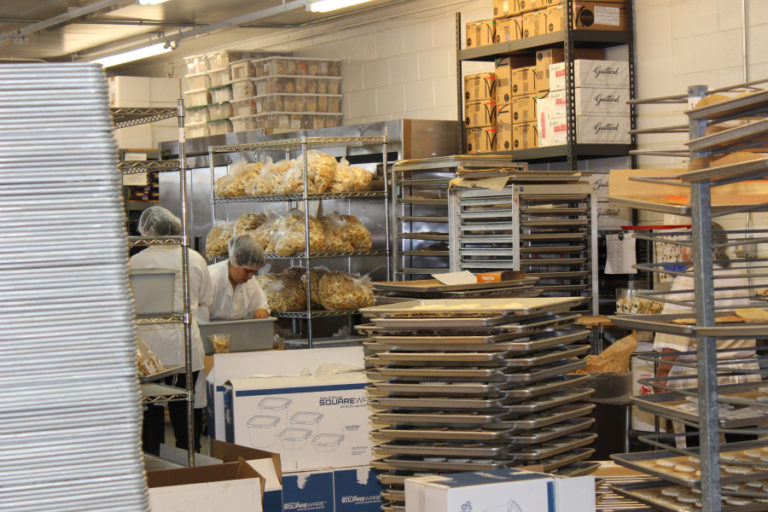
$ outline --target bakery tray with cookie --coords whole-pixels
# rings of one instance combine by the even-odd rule
[[[661,480],[654,480],[646,482],[627,483],[615,484],[610,487],[619,495],[651,506],[655,510],[666,512],[699,512],[702,508],[701,495],[698,489],[672,485]],[[722,494],[722,512],[764,512],[768,507],[768,499],[756,497],[733,496]]]
[[[658,477],[668,482],[687,487],[701,487],[701,472],[698,451],[691,451],[689,455],[682,455],[671,450],[616,454],[610,456],[619,465]],[[720,448],[721,459],[720,470],[722,484],[768,479],[768,441],[762,440],[723,444]]]

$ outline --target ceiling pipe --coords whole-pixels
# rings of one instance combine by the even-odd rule
[[[78,7],[60,15],[52,17],[12,31],[0,33],[0,43],[44,30],[99,11],[111,8],[118,5],[133,3],[132,0],[101,0],[79,8]]]

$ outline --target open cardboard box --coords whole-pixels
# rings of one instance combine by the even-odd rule
[[[617,198],[680,206],[690,206],[690,187],[652,183],[630,180],[635,177],[652,178],[673,178],[688,171],[684,169],[632,169],[628,170],[611,170],[609,177],[609,199]],[[760,180],[751,180],[732,184],[711,187],[711,203],[713,207],[747,205],[768,202],[768,183]],[[678,180],[670,179],[670,183],[682,183]]]
[[[241,458],[236,462],[198,467],[153,471],[147,472],[147,480],[150,509],[154,512],[227,512],[236,511],[261,512],[265,481],[263,477]]]

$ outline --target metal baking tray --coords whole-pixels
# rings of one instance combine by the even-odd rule
[[[506,417],[500,422],[493,423],[489,426],[513,430],[527,430],[540,429],[548,426],[557,424],[572,419],[581,417],[591,413],[596,405],[590,403],[578,404],[570,404],[549,410],[543,413],[539,413],[521,418],[510,419]]]
[[[449,457],[486,458],[509,459],[509,445],[505,444],[467,443],[425,442],[416,442],[410,443],[402,441],[397,441],[378,445],[374,449],[391,454],[430,457]]]
[[[531,258],[527,259],[521,259],[520,264],[522,266],[543,266],[556,267],[570,265],[584,264],[587,260],[586,258]]]
[[[403,440],[424,441],[428,440],[443,441],[470,442],[499,442],[508,438],[512,430],[506,429],[479,428],[465,429],[450,429],[442,427],[428,428],[399,428],[382,428],[372,431],[372,437],[377,438],[391,440]]]
[[[390,282],[392,281],[376,282],[373,283],[374,290],[378,290],[390,292],[427,293],[455,291],[482,290],[503,287],[522,286],[528,284],[533,284],[537,281],[526,277],[519,279],[466,284],[448,285],[442,283],[436,279],[428,280],[417,280],[405,282],[400,281]],[[524,273],[518,273],[523,277]]]
[[[528,275],[536,277],[540,279],[560,279],[564,278],[571,279],[581,279],[585,278],[589,275],[589,271],[567,271],[561,272],[551,272],[533,273]]]
[[[522,461],[529,462],[538,461],[542,459],[551,459],[556,456],[592,444],[597,437],[596,433],[581,433],[577,434],[572,434],[543,444],[539,446],[530,447],[520,451],[510,453],[511,457],[516,461]]]
[[[590,219],[563,219],[559,220],[553,219],[541,220],[521,219],[520,223],[522,227],[551,227],[574,226],[580,226],[587,225],[590,221]]]
[[[177,374],[181,373],[185,370],[183,366],[175,366],[171,367],[166,367],[163,371],[150,375],[144,376],[140,376],[139,379],[140,383],[145,383],[152,382]]]
[[[583,240],[587,237],[586,233],[580,232],[575,232],[571,233],[547,233],[525,234],[520,234],[519,239],[524,242],[527,241],[560,241],[571,240],[578,241]]]
[[[382,469],[396,470],[400,469],[416,471],[451,472],[465,472],[501,469],[516,465],[514,461],[510,460],[482,459],[464,459],[456,458],[452,459],[448,458],[443,461],[429,461],[421,459],[411,459],[403,457],[389,457],[376,462],[384,463],[377,465]]]
[[[550,472],[556,475],[564,477],[573,477],[589,475],[595,472],[600,466],[600,462],[576,462],[553,470]],[[616,507],[607,508],[607,509],[598,507],[597,510],[609,510],[617,512],[622,509]]]
[[[732,324],[708,327],[698,327],[692,326],[695,333],[702,336],[723,337],[737,337],[744,336],[765,337],[768,332],[768,323],[750,322],[746,322],[742,324]]]
[[[678,487],[661,480],[653,480],[645,482],[615,484],[611,485],[612,490],[623,497],[645,504],[649,505],[655,510],[666,512],[696,512],[701,509],[693,505],[684,505],[683,503],[671,502],[673,498],[664,496],[663,499],[658,496],[658,491],[664,488]],[[753,501],[752,504],[734,506],[728,504],[723,500],[721,512],[765,512],[767,504]],[[649,496],[648,491],[656,491],[654,496]]]
[[[529,387],[523,387],[506,390],[508,398],[521,400],[534,398],[540,396],[549,394],[560,390],[575,387],[584,384],[591,378],[590,375],[562,375],[555,378],[544,382],[537,383]]]
[[[507,373],[506,376],[509,382],[515,384],[520,384],[537,382],[560,375],[570,373],[582,368],[586,365],[586,361],[582,360],[574,361],[562,361],[527,372]]]
[[[544,284],[539,288],[544,292],[561,291],[577,291],[586,289],[589,285],[585,284],[569,285],[548,285]]]
[[[508,389],[504,382],[483,383],[479,382],[436,382],[428,380],[424,382],[376,382],[371,387],[383,393],[396,393],[422,395],[435,394],[448,396],[453,395],[473,395],[479,397],[484,395],[504,392],[507,398],[513,400],[525,400],[552,393],[559,390],[574,387],[582,384],[589,380],[590,375],[569,375],[560,377],[537,386],[526,388],[520,388]]]
[[[676,471],[672,468],[661,467],[655,464],[647,464],[646,461],[656,461],[669,458],[680,458],[682,464],[691,465],[695,467],[695,463],[686,460],[688,457],[669,450],[661,451],[642,452],[619,454],[612,454],[611,458],[619,465],[661,478],[669,482],[688,487],[700,487],[702,481],[692,473],[688,474]],[[728,463],[722,460],[722,455],[765,446],[765,440],[761,441],[748,441],[721,445],[721,483],[739,482],[751,480],[768,479],[768,471],[761,471],[754,465],[749,466],[755,469],[747,474],[735,475],[724,470]],[[691,451],[691,455],[698,458],[698,451]]]
[[[579,448],[579,449],[561,454],[549,459],[540,460],[535,463],[542,466],[544,472],[550,472],[554,470],[573,463],[583,461],[589,459],[594,453],[596,449],[590,448]]]
[[[380,360],[401,365],[417,363],[426,365],[430,363],[452,366],[471,366],[486,362],[497,362],[502,366],[505,360],[504,353],[496,352],[449,352],[445,353],[439,352],[384,352],[377,355]]]
[[[393,489],[392,488],[385,490],[381,493],[382,498],[390,502],[404,503],[405,498],[405,494],[404,490]]]
[[[698,423],[699,419],[698,412],[693,414],[676,406],[689,403],[685,396],[678,393],[669,392],[632,397],[636,404],[642,409],[664,417]],[[734,418],[719,416],[719,426],[726,429],[768,425],[768,415],[764,409],[754,411],[754,416]],[[768,398],[767,394],[754,390],[741,393],[728,393],[728,386],[719,386],[718,402],[729,403],[728,398],[755,401],[756,397],[760,396]],[[761,384],[760,382],[750,383],[750,387]],[[762,407],[767,407],[768,403],[761,403]],[[739,389],[744,387],[740,385],[734,385]]]
[[[369,317],[373,316],[394,317],[404,316],[433,317],[440,315],[474,317],[498,315],[529,315],[537,313],[562,312],[564,307],[570,308],[577,306],[583,302],[583,298],[561,297],[542,297],[538,298],[494,299],[483,299],[479,298],[470,300],[452,299],[417,300],[391,305],[369,307],[359,309],[363,315]],[[419,309],[428,305],[431,309]],[[443,319],[438,320],[442,323]]]
[[[559,391],[534,400],[506,405],[506,409],[511,413],[528,414],[532,414],[563,405],[586,399],[594,393],[594,389],[588,388],[586,389],[578,389]]]
[[[416,336],[433,336],[437,337],[454,336],[463,336],[492,335],[506,332],[523,334],[536,331],[542,328],[572,323],[581,316],[577,314],[538,314],[536,315],[527,315],[523,317],[513,317],[514,321],[504,324],[468,328],[464,326],[448,328],[437,322],[432,322],[428,325],[422,325],[418,327],[385,327],[371,323],[359,325],[355,328],[369,335],[392,336],[397,336],[410,338]]]
[[[489,315],[485,317],[405,317],[398,317],[388,318],[371,316],[371,320],[376,326],[388,329],[432,330],[436,329],[447,330],[453,329],[458,330],[475,329],[497,327],[501,325],[522,322],[520,321],[542,318],[551,315],[565,313],[577,306],[566,303],[551,308],[550,311],[533,313],[524,315],[509,314],[501,315]],[[576,297],[581,303],[585,299]],[[508,301],[511,299],[494,299]],[[515,298],[511,300],[524,300]],[[525,301],[531,298],[524,298]],[[466,302],[467,298],[462,300]]]
[[[424,410],[438,409],[447,411],[461,409],[476,411],[486,410],[490,409],[497,410],[504,408],[505,400],[504,396],[493,398],[479,398],[475,399],[451,397],[447,398],[427,397],[423,398],[403,397],[383,397],[369,398],[368,402],[371,407],[406,409],[410,409],[419,411]]]
[[[429,425],[456,426],[460,425],[464,426],[471,425],[480,426],[502,421],[504,414],[497,411],[485,413],[447,413],[418,411],[410,412],[396,412],[382,412],[371,415],[371,421],[392,424],[413,425],[418,426]]]
[[[403,487],[405,479],[414,476],[413,472],[409,471],[400,471],[396,472],[381,472],[377,474],[377,478],[381,484],[390,486],[394,486]]]
[[[475,291],[453,292],[445,292],[442,296],[446,298],[461,298],[465,299],[482,297],[485,298],[501,298],[522,297],[527,298],[538,297],[542,294],[539,290],[531,286],[522,286],[510,288],[497,288],[486,291],[481,290]]]
[[[583,245],[570,245],[566,246],[530,246],[520,247],[520,254],[535,253],[557,253],[580,252],[585,250],[587,248]]]
[[[421,381],[432,379],[437,379],[441,380],[448,379],[478,379],[471,382],[481,381],[489,383],[500,382],[507,382],[506,376],[502,367],[492,368],[467,368],[463,369],[455,368],[399,368],[381,367],[376,370],[382,375],[386,377],[394,377],[402,379]]]
[[[696,315],[693,311],[689,314],[670,314],[648,315],[616,315],[608,317],[615,326],[631,329],[659,332],[684,336],[695,337],[694,326],[672,323],[673,320],[683,318],[692,318]]]
[[[585,207],[575,207],[571,208],[563,207],[562,208],[558,207],[551,208],[543,207],[529,207],[520,208],[521,213],[526,214],[551,214],[549,215],[558,214],[581,214],[587,212],[588,209]]]
[[[523,434],[513,434],[508,437],[510,445],[532,445],[544,443],[590,428],[595,422],[595,418],[579,418],[568,420],[552,426]]]
[[[524,357],[519,357],[507,358],[506,363],[507,367],[511,369],[521,369],[532,368],[548,364],[562,360],[581,356],[586,354],[590,349],[590,345],[569,345],[571,346],[559,347],[543,353],[538,352]]]

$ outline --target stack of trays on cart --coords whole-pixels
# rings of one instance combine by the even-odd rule
[[[590,416],[594,405],[584,402],[593,392],[584,387],[589,376],[570,374],[583,367],[588,331],[573,325],[578,316],[569,311],[582,303],[583,298],[532,298],[474,299],[425,299],[361,309],[370,322],[357,328],[369,337],[367,363],[371,382],[369,389],[376,460],[372,463],[385,487],[385,510],[402,510],[404,479],[411,476],[537,465],[545,471],[571,475],[591,472],[596,465],[584,462],[595,452],[590,446],[597,436],[587,432],[594,421]]]
[[[493,281],[468,284],[444,284],[436,279],[388,282],[374,282],[373,286],[377,305],[390,304],[417,299],[464,299],[481,297],[488,298],[537,297],[541,295],[541,290],[535,286],[540,278],[527,276],[522,272],[512,272],[508,279],[500,281]]]

